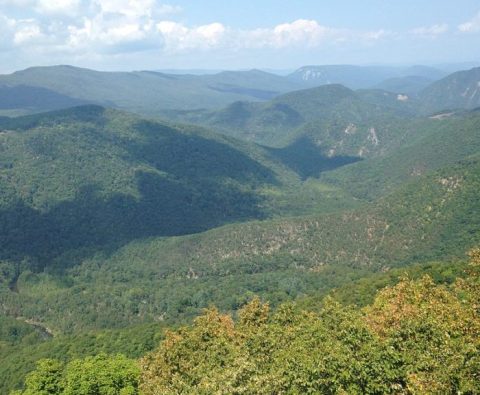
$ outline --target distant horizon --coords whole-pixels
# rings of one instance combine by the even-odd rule
[[[287,75],[303,68],[308,67],[337,66],[370,67],[400,68],[419,67],[429,67],[447,72],[452,72],[466,70],[473,68],[480,67],[480,61],[470,61],[424,64],[418,62],[406,63],[383,63],[365,64],[345,63],[305,64],[290,68],[257,67],[235,68],[175,68],[163,68],[151,69],[147,68],[115,69],[108,69],[93,67],[78,66],[74,64],[68,64],[32,65],[17,69],[5,72],[0,72],[0,75],[7,75],[33,68],[68,67],[103,72],[139,72],[146,71],[176,74],[192,74],[205,75],[231,71],[234,72],[245,72],[258,70],[264,72],[277,75]]]

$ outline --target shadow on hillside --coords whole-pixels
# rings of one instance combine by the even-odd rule
[[[128,160],[134,163],[143,162],[178,179],[197,186],[201,186],[215,184],[222,185],[227,178],[241,183],[246,183],[252,186],[263,184],[278,184],[275,174],[270,170],[241,151],[216,139],[189,133],[180,133],[175,129],[162,124],[149,121],[142,120],[135,123],[135,130],[142,135],[141,139],[126,142],[123,147],[129,154]]]
[[[283,148],[266,148],[272,156],[293,170],[303,179],[310,177],[318,177],[322,172],[331,170],[362,160],[358,157],[346,156],[336,156],[328,157],[322,154],[321,150],[306,137],[301,137],[291,144]]]
[[[194,190],[179,183],[168,180],[154,173],[137,173],[140,196],[138,199],[132,196],[123,194],[115,194],[106,198],[102,197],[98,188],[94,186],[85,187],[80,190],[74,200],[62,202],[44,214],[19,202],[9,210],[0,212],[0,259],[23,259],[28,256],[34,263],[34,269],[38,270],[47,265],[49,261],[72,250],[79,250],[80,258],[99,251],[106,252],[119,247],[133,240],[154,236],[172,236],[200,232],[229,222],[264,217],[263,213],[258,209],[259,199],[256,195],[231,188],[222,188],[217,185],[210,185],[202,191]],[[64,262],[69,266],[79,262]]]
[[[45,88],[24,85],[10,86],[0,85],[0,109],[25,109],[35,111],[47,111],[81,105],[87,103],[87,101],[73,98]]]
[[[115,136],[115,144],[120,145],[126,161],[138,169],[135,175],[138,197],[121,192],[106,195],[100,185],[90,185],[79,188],[73,200],[62,202],[45,212],[38,211],[19,200],[8,209],[0,212],[0,260],[7,259],[19,262],[26,259],[30,262],[27,266],[39,271],[57,258],[63,255],[62,266],[73,266],[84,258],[98,252],[109,253],[131,241],[145,238],[191,234],[232,222],[266,218],[262,210],[263,198],[255,193],[255,186],[267,183],[278,184],[273,172],[252,159],[243,152],[221,142],[197,135],[182,133],[164,125],[146,121],[140,121],[134,125],[137,136],[132,142]]]

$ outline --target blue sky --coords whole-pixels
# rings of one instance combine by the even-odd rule
[[[258,1],[181,0],[165,2],[158,0],[0,0],[0,73],[37,65],[68,64],[106,70],[159,69],[165,68],[226,69],[260,68],[289,69],[309,64],[438,64],[480,60],[480,2],[471,0],[340,0]]]

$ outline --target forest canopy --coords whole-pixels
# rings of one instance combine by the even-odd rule
[[[189,326],[167,331],[158,348],[137,361],[121,356],[99,355],[71,361],[65,364],[55,360],[38,361],[37,369],[27,376],[24,391],[16,391],[14,395],[45,394],[179,394],[184,393],[207,394],[253,394],[346,393],[350,394],[419,393],[480,393],[480,248],[470,250],[470,261],[464,277],[449,285],[435,283],[429,275],[415,280],[406,276],[395,285],[381,289],[371,304],[363,308],[343,305],[330,296],[324,298],[319,312],[306,311],[294,303],[284,304],[273,310],[256,296],[234,315],[221,313],[214,306],[208,309]]]

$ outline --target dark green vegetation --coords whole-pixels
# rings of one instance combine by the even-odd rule
[[[169,384],[177,391],[212,393],[223,380],[230,392],[251,393],[257,382],[267,392],[337,391],[383,393],[403,389],[420,392],[430,384],[436,393],[454,391],[474,392],[472,373],[477,367],[477,340],[451,323],[434,317],[443,306],[456,321],[470,322],[468,289],[457,294],[458,286],[469,280],[463,253],[480,243],[480,112],[476,110],[450,110],[422,117],[416,99],[377,89],[350,90],[338,84],[282,94],[266,102],[235,102],[222,110],[168,111],[171,120],[204,124],[199,126],[152,120],[95,105],[15,118],[0,117],[0,371],[2,394],[19,387],[38,359],[47,358],[26,380],[26,394],[39,393],[41,386],[54,388],[52,393],[137,393],[140,386],[148,393]],[[385,332],[395,313],[382,311],[405,290],[431,293],[412,302],[434,336],[419,347]],[[155,354],[143,361],[142,374],[134,361],[157,348],[164,337],[163,329],[188,324],[211,303],[234,316],[256,294],[277,310],[257,334],[244,332],[242,318],[235,324],[225,315],[210,312],[197,320],[209,328],[195,325],[167,338]],[[197,332],[209,335],[210,318],[231,328],[234,337],[223,339],[229,360],[223,360],[195,337]],[[256,71],[201,76],[231,86],[254,88],[256,77],[266,82],[271,76]],[[294,301],[300,307],[320,315],[292,313],[291,340],[286,345],[275,335],[290,324],[277,322],[286,301]],[[147,78],[148,73],[92,73],[81,70],[87,78]],[[376,290],[397,283],[405,273],[418,280],[428,273],[440,287],[427,280],[403,281],[393,294],[385,290],[375,299]],[[392,323],[401,333],[423,333],[419,322],[406,320],[406,327]],[[444,357],[432,349],[435,339],[441,342],[450,371],[433,364]],[[421,312],[432,294],[441,297],[439,310]],[[325,302],[326,294],[359,308],[351,309]],[[358,349],[336,335],[334,325],[345,329]],[[186,368],[177,376],[169,374],[172,360]],[[266,308],[257,303],[244,308],[262,316]],[[250,91],[251,98],[269,99],[265,92]],[[324,361],[321,354],[304,352],[315,347],[327,351]],[[63,66],[56,71],[69,75],[80,71]],[[280,350],[270,355],[260,344]],[[175,336],[186,336],[177,350]],[[181,359],[164,359],[170,350]],[[423,359],[421,350],[431,352],[432,359]],[[227,366],[220,378],[217,363]],[[48,69],[26,70],[28,76]],[[453,343],[444,342],[443,333],[448,333]],[[299,371],[277,367],[304,366]],[[204,128],[213,126],[221,135]]]
[[[91,254],[57,254],[43,273],[24,271],[17,279],[14,293],[4,288],[5,311],[10,315],[28,317],[60,332],[73,332],[86,329],[129,325],[139,321],[165,320],[172,323],[193,316],[212,301],[223,309],[234,310],[252,293],[261,294],[273,302],[285,300],[316,291],[330,289],[374,271],[403,266],[416,262],[459,257],[464,251],[480,241],[480,202],[478,198],[480,183],[480,160],[473,158],[412,181],[377,202],[352,211],[229,225],[198,234],[173,238],[140,238],[115,251],[105,249],[87,250]],[[29,263],[22,260],[20,267]],[[83,319],[79,322],[76,317],[81,315]]]
[[[452,165],[456,162],[471,155],[479,154],[480,148],[480,112],[475,111],[467,113],[452,113],[445,118],[435,116],[410,122],[406,121],[393,132],[397,133],[396,150],[389,147],[386,155],[379,155],[367,161],[363,161],[320,176],[320,180],[348,189],[356,198],[372,200],[393,191],[401,184],[407,181],[414,180],[433,170]]]
[[[305,135],[309,140],[309,144],[314,146],[326,156],[336,143],[343,146],[342,137],[352,136],[347,143],[349,152],[356,156],[364,156],[357,153],[364,146],[365,153],[377,149],[378,143],[375,130],[388,130],[394,127],[410,113],[410,103],[398,99],[396,94],[383,91],[361,91],[355,92],[341,85],[327,85],[316,88],[287,93],[265,103],[237,102],[220,111],[171,112],[167,115],[177,120],[186,119],[190,122],[204,124],[226,134],[274,147],[286,147],[290,144],[298,143]],[[378,149],[383,147],[383,143]]]
[[[1,235],[2,244],[1,259],[17,261],[16,272],[24,268],[40,269],[57,256],[63,255],[74,264],[82,254],[83,249],[108,252],[112,245],[117,247],[130,241],[155,236],[170,236],[197,232],[234,221],[263,218],[287,212],[300,212],[316,205],[315,199],[323,194],[313,183],[301,185],[297,175],[261,148],[215,135],[194,127],[176,127],[144,120],[122,113],[93,106],[87,106],[55,113],[0,121],[0,183],[2,192],[0,201]],[[293,192],[301,188],[311,203],[294,200]],[[334,194],[332,189],[323,195]],[[12,278],[12,272],[3,275]]]
[[[37,363],[37,369],[27,375],[25,382],[26,390],[14,393],[24,395],[45,393],[66,394],[128,394],[233,393],[260,394],[283,393],[371,394],[426,393],[475,393],[479,392],[480,350],[480,320],[477,303],[480,296],[480,248],[470,252],[471,261],[464,269],[461,278],[455,276],[456,264],[450,265],[450,273],[445,284],[436,284],[429,275],[415,280],[405,276],[395,285],[381,289],[364,309],[342,305],[330,297],[324,298],[317,313],[305,311],[297,304],[283,304],[271,313],[269,303],[263,304],[255,297],[234,315],[222,314],[215,308],[208,309],[189,326],[167,332],[159,347],[136,363],[120,355],[108,357],[104,354],[71,361],[66,364],[54,359],[46,359]]]

